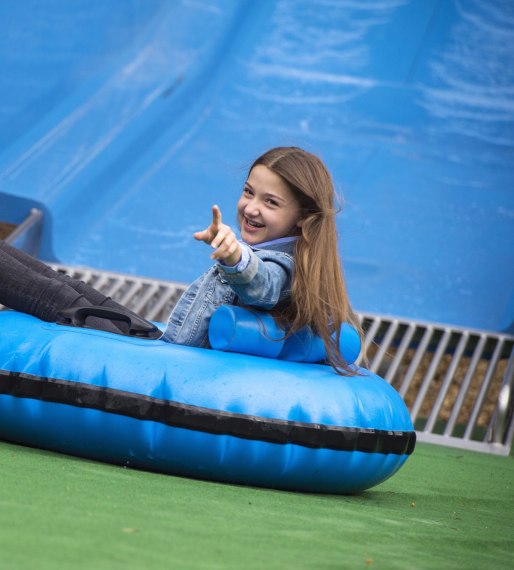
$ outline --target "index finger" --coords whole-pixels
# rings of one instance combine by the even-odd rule
[[[222,222],[222,215],[220,210],[218,206],[214,205],[212,208],[212,224],[218,229]]]

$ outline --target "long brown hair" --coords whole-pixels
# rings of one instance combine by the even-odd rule
[[[323,340],[329,363],[339,375],[354,375],[354,371],[345,361],[339,348],[341,326],[344,322],[351,324],[362,336],[357,319],[350,305],[338,251],[337,230],[335,220],[335,195],[333,181],[323,162],[315,155],[296,147],[278,147],[270,150],[255,160],[249,171],[259,164],[265,166],[284,180],[300,203],[303,220],[295,246],[295,270],[293,276],[291,301],[274,315],[287,324],[288,336],[308,325]]]

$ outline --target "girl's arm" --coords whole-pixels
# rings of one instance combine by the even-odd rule
[[[243,304],[267,309],[271,309],[280,302],[290,297],[291,291],[291,282],[294,263],[293,258],[288,254],[275,251],[261,250],[256,253],[249,246],[239,243],[231,227],[221,223],[221,212],[218,206],[212,206],[212,223],[204,230],[194,234],[195,239],[205,242],[217,250],[210,257],[220,262],[218,269],[220,275],[230,286]],[[245,262],[240,263],[243,253],[243,247]]]
[[[268,310],[274,307],[279,303],[288,300],[291,295],[291,286],[294,263],[292,256],[278,251],[260,250],[255,252],[248,248],[250,257],[249,262],[243,270],[238,272],[236,268],[220,266],[219,271],[222,278],[228,283],[239,299],[242,304],[257,307]]]

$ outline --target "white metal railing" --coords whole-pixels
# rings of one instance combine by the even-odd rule
[[[420,441],[509,455],[514,435],[513,408],[514,356],[514,336],[491,332],[368,314],[359,314],[364,329],[370,369],[382,376],[398,390],[407,404]]]

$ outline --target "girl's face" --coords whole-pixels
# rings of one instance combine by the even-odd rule
[[[300,204],[292,192],[282,178],[263,165],[257,165],[251,170],[237,205],[237,213],[242,239],[250,245],[254,245],[290,235],[295,235],[302,222]]]

